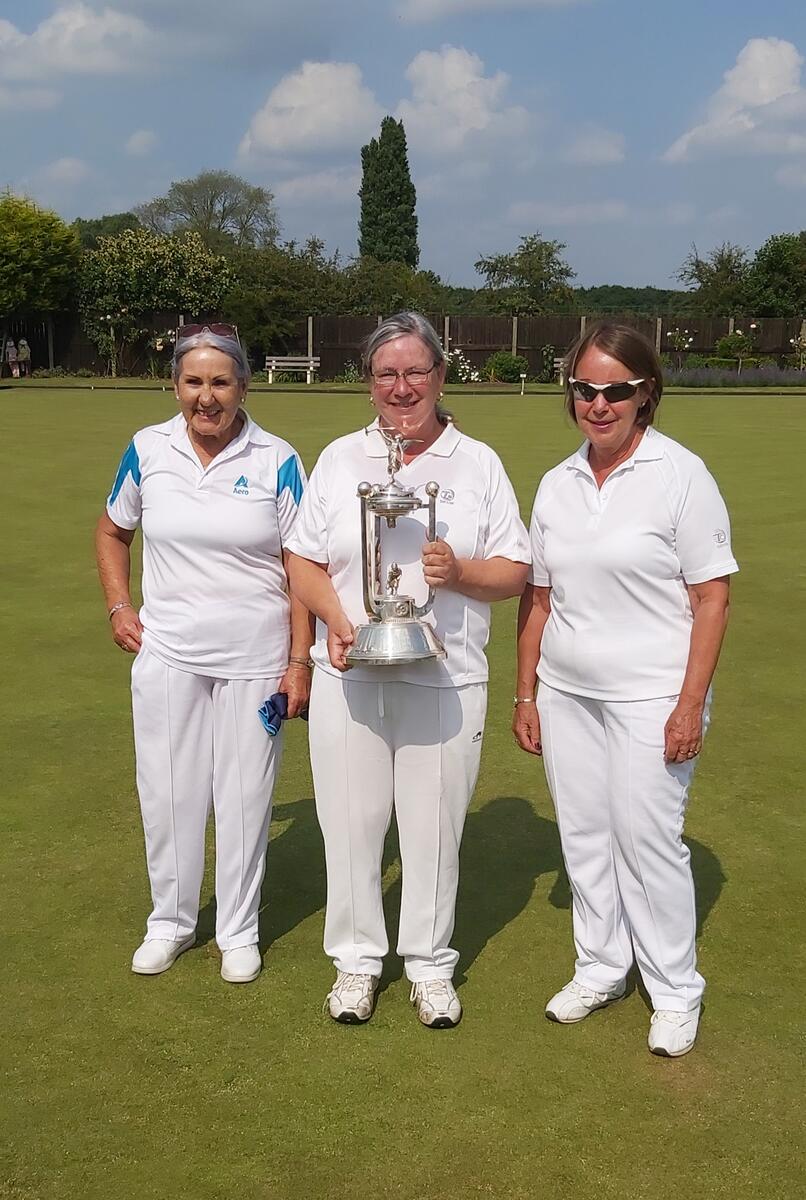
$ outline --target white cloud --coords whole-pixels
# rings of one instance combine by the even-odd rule
[[[513,203],[506,212],[506,220],[514,225],[537,227],[554,225],[559,226],[596,224],[626,221],[630,211],[626,203],[619,201],[607,201],[583,203],[548,203],[527,201]]]
[[[409,145],[417,151],[434,154],[462,151],[468,152],[482,143],[490,145],[519,141],[528,133],[531,122],[529,113],[521,106],[505,106],[504,95],[510,79],[503,71],[491,76],[484,75],[484,63],[478,56],[462,48],[444,45],[440,51],[422,51],[412,61],[405,73],[412,87],[412,98],[399,103],[396,116],[404,122]]]
[[[361,181],[361,172],[353,168],[338,167],[296,176],[279,182],[272,188],[279,203],[297,204],[324,201],[332,203],[355,201]]]
[[[256,155],[304,154],[320,150],[353,149],[376,131],[383,113],[371,91],[364,85],[360,68],[354,63],[305,62],[298,70],[285,76],[271,91],[264,105],[253,117],[239,148],[241,158]]]
[[[0,84],[0,110],[46,110],[54,107],[59,103],[60,97],[59,93],[51,89],[43,88],[20,87],[16,84],[10,87]]]
[[[132,71],[142,64],[157,45],[156,37],[140,18],[122,13],[111,8],[95,11],[79,1],[62,7],[43,21],[29,34],[24,33],[8,21],[0,19],[0,75],[8,79],[42,79],[64,74],[85,75],[109,75]]]
[[[73,187],[85,181],[92,173],[91,169],[87,163],[80,159],[73,157],[66,156],[58,159],[39,170],[36,177],[44,183],[58,185],[66,187]]]
[[[625,160],[625,137],[620,133],[593,126],[589,126],[577,135],[562,154],[563,161],[573,164],[596,166],[620,163]]]
[[[151,130],[137,130],[130,135],[125,144],[124,148],[127,155],[137,157],[147,155],[157,144],[158,138],[155,132]]]
[[[498,12],[510,10],[534,10],[551,7],[566,7],[580,2],[580,0],[403,0],[398,9],[401,16],[413,22],[425,22],[439,19],[444,17],[473,12]]]
[[[776,154],[788,155],[806,152],[806,134],[801,132],[806,111],[806,93],[800,81],[803,58],[793,43],[777,38],[751,38],[738,55],[735,65],[725,73],[722,84],[707,104],[704,121],[694,126],[676,140],[662,156],[668,163],[687,161],[701,153]]]

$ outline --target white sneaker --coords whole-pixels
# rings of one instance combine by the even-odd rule
[[[335,1021],[346,1024],[359,1024],[368,1021],[373,1014],[375,1003],[375,995],[379,982],[379,977],[367,974],[353,974],[339,971],[335,982],[325,1001],[325,1006],[330,1015]]]
[[[572,980],[550,999],[546,1006],[545,1014],[550,1020],[560,1023],[574,1023],[582,1020],[593,1012],[623,998],[626,988],[626,982],[618,988],[607,992],[595,991]]]
[[[176,959],[186,950],[193,946],[195,942],[195,933],[186,938],[177,940],[151,939],[144,941],[135,952],[132,959],[131,968],[133,972],[144,975],[154,975],[162,973],[172,967]]]
[[[224,980],[231,983],[247,983],[256,979],[262,968],[262,962],[257,944],[253,944],[245,946],[222,951],[221,975]]]
[[[451,980],[438,978],[412,983],[410,1001],[414,1004],[418,1019],[429,1028],[436,1029],[455,1027],[460,1022],[462,1015],[462,1006]]]
[[[667,1057],[679,1057],[689,1052],[694,1045],[697,1035],[700,1010],[699,1006],[692,1011],[680,1012],[665,1010],[656,1010],[652,1015],[648,1040],[649,1049],[654,1054]]]

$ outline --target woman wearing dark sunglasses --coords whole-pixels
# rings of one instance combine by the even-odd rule
[[[258,711],[275,692],[287,696],[287,716],[296,716],[307,702],[310,686],[309,650],[312,639],[307,612],[288,598],[284,551],[303,491],[305,473],[292,446],[259,427],[243,409],[250,375],[248,362],[231,325],[184,326],[177,333],[172,375],[180,412],[171,419],[136,432],[124,455],[96,535],[97,557],[113,638],[121,649],[133,655],[132,696],[138,784],[153,905],[143,942],[133,956],[132,970],[145,976],[163,973],[194,943],[204,865],[205,826],[212,805],[216,835],[216,940],[222,953],[221,974],[230,983],[248,983],[259,974],[258,915],[272,794],[282,751],[282,731],[269,737]],[[143,607],[135,609],[130,594],[130,546],[139,525],[143,534]]]
[[[513,730],[521,749],[543,757],[573,895],[573,928],[577,954],[574,979],[549,1000],[545,1014],[554,1021],[571,1024],[624,996],[627,973],[635,959],[654,1007],[648,1041],[651,1052],[673,1058],[689,1052],[696,1038],[704,981],[696,969],[694,888],[682,830],[688,790],[707,724],[711,685],[728,617],[729,575],[739,570],[731,552],[729,518],[715,481],[699,458],[652,427],[663,389],[660,361],[652,344],[629,326],[605,322],[590,329],[572,348],[567,359],[566,409],[587,439],[580,449],[542,478],[531,520],[532,571],[518,611],[518,665]]]

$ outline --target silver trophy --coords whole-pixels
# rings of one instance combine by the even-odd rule
[[[396,562],[390,563],[385,580],[381,579],[381,533],[383,520],[390,529],[394,527],[399,516],[405,516],[425,506],[425,502],[416,497],[413,488],[402,487],[394,477],[402,464],[404,451],[409,443],[399,434],[391,436],[380,430],[388,445],[388,480],[386,484],[360,483],[357,490],[361,508],[361,534],[364,604],[370,623],[356,627],[354,641],[346,655],[348,665],[403,665],[425,660],[446,658],[446,651],[431,627],[420,619],[431,610],[435,596],[434,589],[429,586],[427,602],[418,606],[412,597],[398,594],[402,570]],[[428,515],[427,541],[436,541],[436,499],[440,485],[433,481],[426,484]]]

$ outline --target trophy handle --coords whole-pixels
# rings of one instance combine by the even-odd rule
[[[432,542],[436,541],[436,500],[439,490],[439,486],[435,481],[431,481],[425,485],[425,490],[428,497],[428,510],[427,541]],[[430,612],[435,598],[435,589],[429,585],[428,598],[425,604],[421,606],[414,606],[415,617],[420,618]]]
[[[363,566],[363,596],[366,614],[370,619],[379,615],[379,608],[375,599],[376,581],[376,563],[372,545],[378,540],[369,538],[369,523],[372,519],[372,515],[367,506],[367,499],[371,491],[371,485],[366,482],[361,482],[358,488],[358,494],[361,510],[361,546]]]

